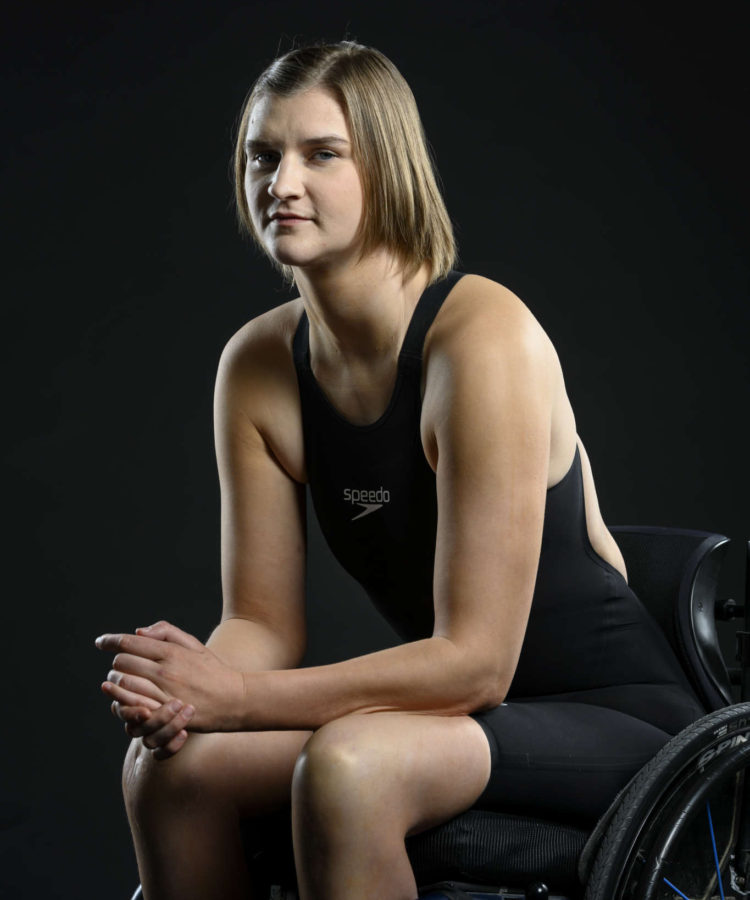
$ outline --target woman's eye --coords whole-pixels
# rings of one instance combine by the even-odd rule
[[[263,166],[272,165],[275,158],[273,153],[269,152],[257,152],[251,155],[251,161],[257,165]]]
[[[325,161],[336,158],[336,154],[331,151],[327,150],[317,150],[313,155],[313,157],[320,160]]]

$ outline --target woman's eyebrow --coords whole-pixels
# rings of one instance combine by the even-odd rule
[[[300,142],[304,145],[327,144],[350,144],[347,139],[339,135],[333,134],[318,136],[304,139]],[[247,139],[245,142],[245,149],[249,151],[263,149],[268,149],[274,147],[274,142],[260,139]]]

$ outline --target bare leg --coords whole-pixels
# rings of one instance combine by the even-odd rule
[[[349,900],[353,897],[377,897],[381,900],[415,900],[417,888],[405,849],[404,836],[429,828],[470,807],[482,792],[490,775],[490,750],[482,728],[470,717],[426,716],[392,712],[346,716],[319,729],[309,741],[296,766],[293,788],[293,824],[296,867],[302,900]]]
[[[124,766],[123,787],[145,900],[246,900],[253,896],[239,828],[240,818],[262,816],[288,805],[294,764],[310,733],[303,732],[269,732],[263,733],[191,734],[185,746],[173,757],[157,762],[137,738],[131,743]]]

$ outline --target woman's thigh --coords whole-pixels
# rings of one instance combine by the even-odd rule
[[[315,818],[315,807],[326,811],[327,818],[350,817],[361,823],[379,822],[401,838],[441,822],[470,807],[483,791],[490,773],[490,748],[483,730],[469,716],[443,716],[396,712],[348,715],[324,725],[310,739],[298,761],[294,785],[294,801],[298,814],[304,806],[304,819]]]
[[[487,786],[475,805],[479,808],[527,814],[590,825],[595,822],[630,778],[670,739],[671,735],[642,720],[616,710],[583,703],[556,701],[511,701],[487,712],[474,714],[473,718],[485,729],[492,751],[492,771]]]

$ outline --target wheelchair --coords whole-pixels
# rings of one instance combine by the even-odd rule
[[[729,541],[724,535],[683,529],[640,526],[610,527],[625,558],[631,586],[665,633],[708,714],[677,734],[620,792],[591,832],[564,822],[552,822],[519,815],[472,809],[437,827],[406,839],[407,849],[423,900],[676,900],[738,900],[750,896],[750,790],[745,791],[745,772],[750,754],[750,666],[750,542],[748,546],[745,604],[718,598],[720,573]],[[270,900],[296,900],[294,872],[287,815],[265,830],[262,846],[248,844],[249,864],[265,877]],[[716,619],[730,621],[744,615],[745,629],[737,633],[737,658],[742,664],[729,672],[718,641]],[[741,703],[732,703],[732,684],[741,685]],[[142,900],[140,887],[131,900]]]

